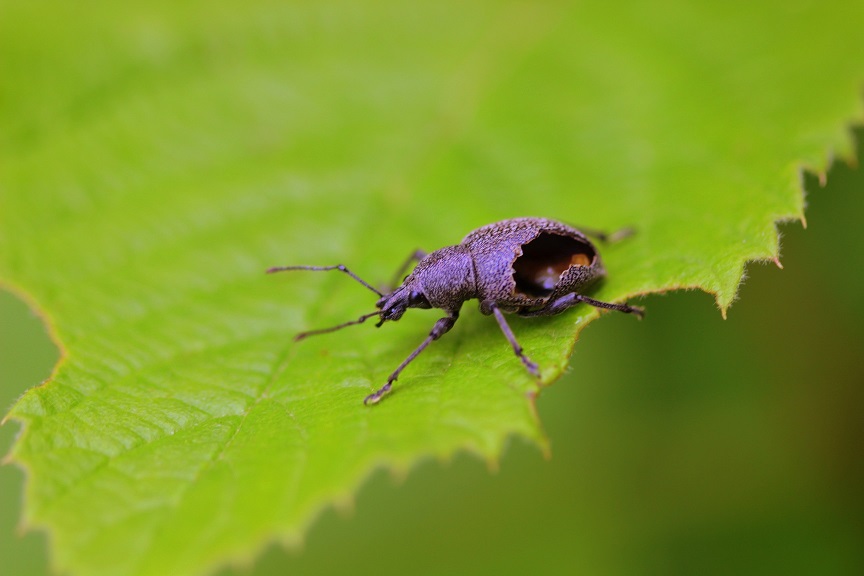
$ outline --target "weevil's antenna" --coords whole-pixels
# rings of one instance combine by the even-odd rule
[[[340,265],[328,266],[290,266],[272,267],[267,270],[267,274],[285,271],[303,270],[312,271],[323,271],[338,270],[345,273],[358,282],[382,298],[384,294],[362,279],[343,265],[339,264]]]
[[[381,310],[367,314],[365,314],[356,320],[346,322],[329,328],[319,329],[303,332],[298,334],[294,337],[294,341],[299,341],[309,336],[333,332],[349,326],[363,323],[369,318],[380,315]]]

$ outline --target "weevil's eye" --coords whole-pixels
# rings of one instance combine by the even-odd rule
[[[410,291],[408,302],[410,307],[419,308],[432,308],[428,301],[424,294],[418,291]]]
[[[573,266],[590,266],[597,256],[590,244],[567,236],[546,233],[542,233],[536,238],[522,246],[522,255],[516,259],[513,265],[517,292],[533,297],[544,296],[552,292],[560,280],[561,274]]]

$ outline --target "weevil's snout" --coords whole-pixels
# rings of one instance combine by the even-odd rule
[[[380,326],[387,321],[396,321],[400,319],[408,307],[408,297],[401,288],[393,292],[382,297],[377,301],[376,305],[380,310],[380,320],[376,326]]]
[[[382,297],[377,301],[376,305],[381,311],[378,327],[386,321],[395,321],[399,320],[408,308],[432,308],[428,300],[422,292],[403,287],[398,288],[393,292]]]

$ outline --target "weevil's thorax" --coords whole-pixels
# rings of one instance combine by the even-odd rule
[[[465,301],[477,297],[475,277],[471,256],[463,246],[450,246],[432,252],[420,260],[412,272],[405,280],[402,287],[422,293],[429,306],[457,313]]]
[[[465,300],[477,297],[471,258],[462,246],[451,246],[432,252],[420,260],[414,269],[405,279],[402,284],[390,293],[381,297],[376,304],[381,311],[381,322],[399,320],[408,308],[437,308],[452,312],[458,312]]]
[[[566,224],[539,218],[517,218],[482,227],[467,236],[461,244],[468,248],[474,260],[480,301],[494,301],[500,308],[511,311],[540,306],[550,300],[572,292],[579,292],[603,276],[605,272],[597,250],[584,234]]]

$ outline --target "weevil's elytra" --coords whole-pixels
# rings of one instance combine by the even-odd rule
[[[470,233],[458,245],[445,247],[428,254],[415,251],[400,273],[416,260],[416,266],[399,286],[383,294],[342,265],[328,266],[288,266],[270,268],[268,272],[299,270],[321,271],[340,270],[379,296],[376,311],[336,326],[297,334],[296,339],[333,331],[376,317],[380,327],[385,321],[398,321],[408,308],[439,308],[447,314],[437,321],[426,338],[393,372],[385,385],[365,398],[364,404],[376,404],[390,389],[406,366],[430,344],[452,328],[465,301],[478,298],[483,315],[493,315],[517,356],[531,373],[540,377],[539,367],[526,356],[505,319],[504,312],[526,317],[556,315],[580,303],[642,316],[644,310],[634,306],[599,301],[581,294],[606,274],[597,250],[584,233],[563,223],[541,218],[515,218],[484,226]]]
[[[494,300],[505,310],[521,306],[543,306],[559,288],[584,288],[605,274],[596,249],[584,234],[569,226],[550,220],[535,218],[518,218],[485,226],[469,234],[462,242],[473,256],[481,289],[480,300]],[[572,274],[565,279],[563,274],[572,268]]]

